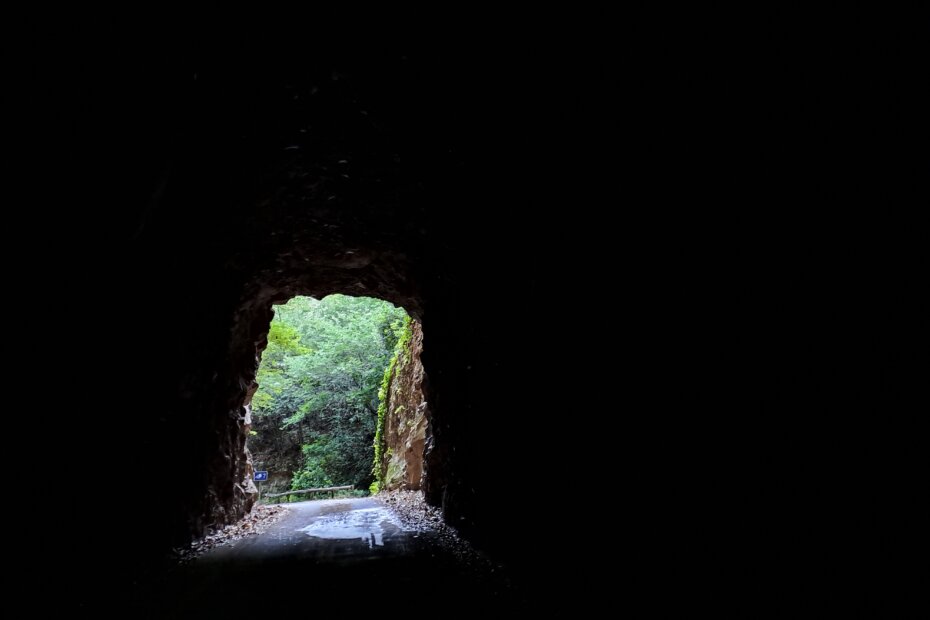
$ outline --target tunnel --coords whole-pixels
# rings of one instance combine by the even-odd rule
[[[249,404],[274,305],[296,296],[352,295],[378,298],[404,308],[422,327],[423,390],[429,405],[430,440],[423,461],[423,497],[469,544],[506,571],[512,590],[490,607],[584,612],[599,602],[681,612],[730,608],[791,613],[812,597],[824,609],[849,595],[867,608],[879,599],[869,588],[852,592],[834,569],[854,554],[839,543],[852,531],[869,534],[887,505],[911,515],[910,492],[893,472],[920,470],[916,434],[897,442],[876,437],[897,427],[876,412],[903,410],[896,382],[916,380],[916,370],[888,351],[898,340],[885,332],[917,287],[881,261],[914,264],[910,248],[878,233],[884,220],[818,214],[816,206],[838,204],[837,187],[856,187],[846,205],[866,202],[871,175],[844,184],[849,169],[830,150],[848,139],[831,88],[809,56],[750,55],[686,29],[644,33],[633,19],[622,28],[520,19],[439,23],[415,37],[384,28],[378,36],[335,36],[323,12],[299,19],[219,15],[127,21],[106,18],[41,30],[43,44],[18,47],[16,62],[29,81],[21,90],[28,144],[16,159],[38,166],[21,211],[37,221],[11,225],[8,333],[23,339],[21,367],[39,379],[14,385],[31,399],[23,427],[8,424],[8,437],[29,436],[14,465],[29,485],[10,503],[42,528],[38,573],[65,607],[130,609],[135,591],[153,592],[172,569],[172,551],[249,513],[254,503],[248,448]],[[414,610],[452,610],[469,596],[435,581],[402,594]],[[353,573],[331,565],[323,587],[389,601],[375,569],[361,585],[339,580]],[[223,587],[228,606],[246,594],[233,579]],[[884,553],[885,543],[870,542],[865,554]]]
[[[80,72],[77,97],[87,102],[81,146],[106,185],[99,206],[77,216],[85,230],[68,241],[95,252],[74,252],[72,310],[84,318],[86,389],[93,403],[81,468],[100,472],[119,513],[108,517],[83,510],[75,517],[88,534],[84,558],[94,555],[93,545],[119,539],[129,546],[105,568],[107,579],[92,586],[73,579],[75,604],[90,605],[157,581],[170,566],[171,551],[245,516],[255,501],[248,450],[249,404],[274,305],[297,295],[322,297],[336,293],[379,298],[405,308],[421,326],[431,436],[423,462],[425,500],[478,549],[515,567],[518,582],[542,556],[536,550],[548,525],[522,516],[521,493],[560,496],[588,484],[590,473],[568,456],[586,442],[584,431],[553,446],[559,423],[551,415],[576,387],[554,384],[551,376],[573,374],[559,349],[579,333],[564,298],[585,285],[559,265],[571,250],[561,234],[563,216],[550,211],[558,183],[536,184],[539,173],[558,164],[534,153],[562,136],[545,129],[552,106],[528,112],[524,105],[549,91],[547,63],[524,67],[520,58],[389,46],[384,49],[332,47],[292,29],[285,35],[239,31],[185,39],[187,47],[172,50],[156,32],[134,42],[131,30],[115,35],[129,55],[121,59],[102,49]],[[75,482],[76,501],[95,506],[96,492]],[[556,579],[560,554],[553,554],[546,580]]]

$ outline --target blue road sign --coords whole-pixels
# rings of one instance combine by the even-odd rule
[[[268,477],[268,471],[255,471],[254,474],[254,481],[267,481]]]

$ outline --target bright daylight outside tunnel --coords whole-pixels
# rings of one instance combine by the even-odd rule
[[[382,490],[420,490],[428,422],[422,388],[423,372],[419,357],[422,344],[419,326],[404,310],[382,300],[331,294],[321,300],[298,296],[276,307],[256,378],[259,387],[251,399],[252,424],[246,444],[251,454],[260,500],[276,503],[330,497],[364,497]]]

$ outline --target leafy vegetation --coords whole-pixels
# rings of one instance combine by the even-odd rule
[[[257,376],[259,387],[252,401],[258,435],[249,439],[258,447],[300,445],[300,456],[291,475],[291,489],[354,484],[358,490],[368,488],[373,479],[371,464],[379,406],[379,391],[400,342],[409,331],[409,318],[404,310],[384,301],[368,298],[333,295],[320,300],[297,296],[286,304],[277,306]]]
[[[370,491],[373,495],[378,492],[384,481],[384,473],[382,469],[382,459],[385,447],[385,439],[383,435],[390,383],[400,355],[408,355],[406,348],[412,334],[410,317],[406,315],[403,319],[403,329],[394,348],[393,354],[384,372],[378,392],[378,405],[376,431],[374,443],[374,456],[372,468],[372,473],[375,479],[370,486]]]

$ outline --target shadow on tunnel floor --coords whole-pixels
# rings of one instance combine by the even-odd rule
[[[340,553],[339,542],[332,541],[314,556],[278,554],[270,557],[254,555],[220,559],[203,557],[134,592],[120,605],[134,618],[254,618],[266,614],[332,609],[362,612],[386,609],[401,612],[405,607],[475,611],[494,609],[519,610],[528,602],[506,576],[465,564],[452,553],[436,547],[432,541],[426,539],[414,544],[406,543],[401,550],[387,546],[366,557],[353,557]]]

